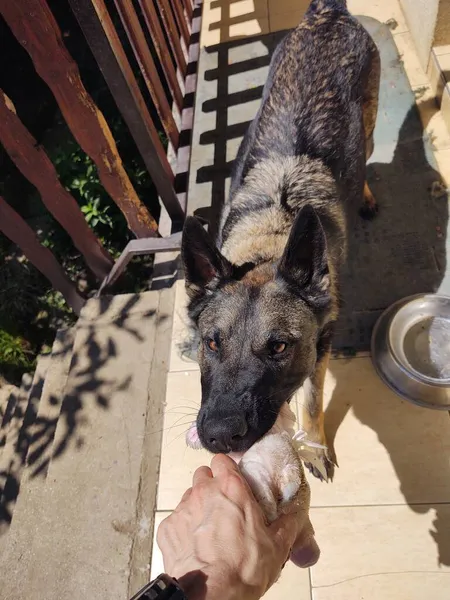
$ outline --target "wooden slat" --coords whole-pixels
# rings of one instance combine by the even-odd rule
[[[191,0],[183,0],[183,2],[189,21],[190,22],[191,22],[193,13],[193,6]]]
[[[62,113],[74,136],[82,148],[96,164],[101,182],[106,190],[122,211],[132,232],[138,237],[148,237],[157,234],[157,224],[137,195],[124,168],[111,132],[103,116],[84,87],[77,66],[64,46],[59,28],[45,0],[0,0],[0,12],[18,40],[29,54],[38,73],[51,89],[57,101]]]
[[[148,90],[154,103],[168,139],[170,140],[175,151],[178,149],[178,142],[179,134],[170,105],[169,104],[156,67],[146,40],[144,32],[141,26],[133,5],[129,0],[114,0],[118,12],[123,24],[137,61],[139,65]]]
[[[173,185],[174,175],[155,127],[119,38],[103,0],[69,0],[71,6],[120,111],[130,131],[152,179],[171,219],[177,221],[184,221],[184,212],[175,193]]]
[[[181,112],[183,105],[183,95],[177,77],[175,68],[172,62],[164,35],[154,4],[154,0],[139,0],[140,5],[147,27],[171,90],[172,95],[178,108]]]
[[[83,307],[84,301],[77,291],[75,286],[68,278],[54,256],[49,249],[41,245],[37,237],[33,231],[19,215],[10,206],[0,195],[0,231],[19,247],[30,262],[50,281],[54,288],[61,292],[68,304],[74,311],[78,315]]]
[[[22,123],[16,114],[13,104],[0,88],[0,141],[20,171],[37,189],[41,195],[43,203],[54,217],[67,232],[80,252],[84,256],[88,266],[101,282],[113,265],[113,259],[102,245],[88,225],[77,203],[70,193],[61,185],[56,170],[45,152],[37,143]]]
[[[171,5],[174,12],[176,22],[181,33],[187,48],[189,48],[190,40],[190,31],[188,27],[183,7],[181,0],[171,0]]]
[[[183,77],[186,75],[187,67],[187,61],[181,42],[172,10],[169,4],[168,0],[156,0],[157,5],[168,37],[171,48],[173,52],[179,69]]]

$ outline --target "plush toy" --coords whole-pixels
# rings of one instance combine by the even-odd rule
[[[308,567],[316,563],[321,553],[314,537],[314,531],[309,518],[310,490],[303,470],[302,458],[309,462],[315,458],[314,450],[318,445],[307,441],[303,431],[294,433],[295,416],[290,409],[289,405],[285,402],[272,429],[249,449],[244,453],[230,453],[230,457],[238,463],[241,471],[262,508],[268,523],[273,522],[280,515],[295,511],[299,521],[299,532],[290,556],[291,560],[300,567]],[[195,422],[186,433],[186,444],[193,448],[202,448]]]

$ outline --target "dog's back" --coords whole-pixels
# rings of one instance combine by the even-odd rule
[[[243,232],[242,219],[246,214],[260,212],[271,204],[283,204],[283,199],[290,195],[289,204],[294,210],[313,200],[318,186],[323,189],[323,197],[318,200],[322,207],[329,201],[331,210],[336,197],[336,189],[328,177],[328,168],[337,186],[340,200],[361,195],[365,171],[365,152],[363,118],[363,102],[373,58],[378,51],[368,33],[347,11],[345,0],[313,0],[302,22],[283,40],[274,53],[260,108],[242,143],[234,164],[229,199],[224,208],[219,235],[219,245],[226,248],[235,244],[229,238],[237,224],[239,237]],[[244,192],[244,181],[255,168],[258,172],[257,178],[261,183]],[[300,201],[293,199],[294,181],[302,190]],[[294,158],[305,157],[303,169],[294,168]],[[325,169],[316,168],[305,159],[318,160]],[[254,260],[252,256],[244,257],[245,249],[238,261]],[[280,229],[280,223],[275,220],[276,227]],[[267,175],[261,169],[262,164]]]

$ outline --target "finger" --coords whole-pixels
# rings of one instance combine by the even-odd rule
[[[214,477],[220,480],[221,489],[232,501],[241,506],[258,504],[247,481],[241,472],[238,465],[228,456],[218,454],[212,460],[211,465],[211,469]]]
[[[297,537],[299,526],[298,515],[290,513],[290,514],[282,515],[269,526],[270,531],[273,536],[274,541],[282,552],[288,555]]]
[[[194,474],[193,479],[193,487],[204,481],[207,481],[213,478],[213,474],[210,468],[206,466],[202,466],[197,469]]]
[[[179,506],[188,500],[192,492],[192,487],[185,491],[180,501]]]
[[[211,462],[211,470],[214,477],[217,477],[229,473],[237,473],[241,475],[238,465],[229,457],[223,454],[219,454],[214,456]]]

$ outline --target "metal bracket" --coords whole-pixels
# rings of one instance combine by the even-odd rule
[[[171,252],[180,250],[181,246],[182,232],[178,232],[168,237],[162,238],[143,238],[130,241],[127,245],[109,273],[105,278],[95,296],[97,299],[101,295],[105,288],[113,284],[121,275],[132,258],[140,255],[153,254],[159,252]]]

